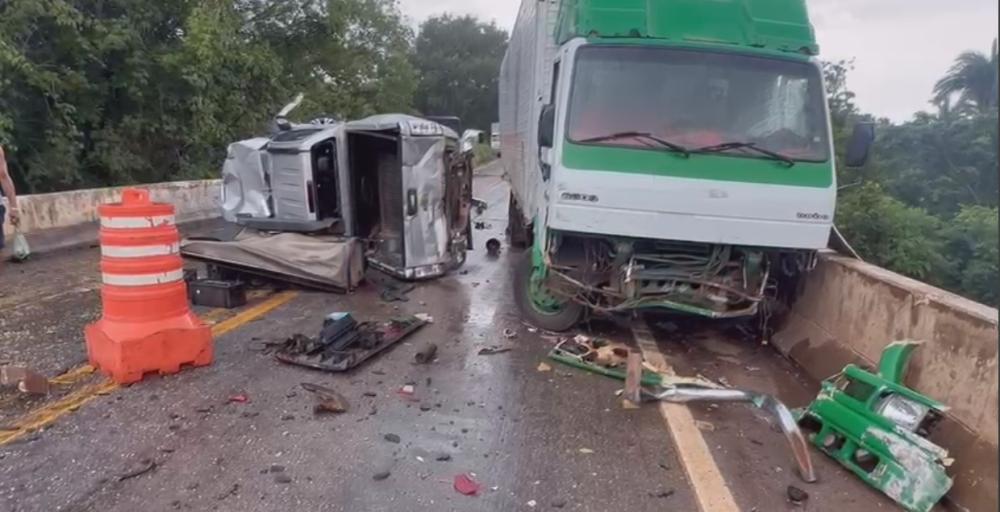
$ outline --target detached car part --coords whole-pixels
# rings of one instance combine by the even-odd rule
[[[639,381],[643,398],[671,402],[709,401],[716,402],[747,402],[771,414],[777,421],[789,443],[802,479],[807,482],[816,482],[816,477],[805,439],[797,425],[794,417],[786,406],[771,395],[749,391],[722,388],[705,379],[668,375],[655,371],[644,364]],[[624,344],[611,343],[601,338],[565,340],[557,344],[548,356],[558,362],[624,381],[627,373],[624,361],[628,354],[628,349]]]
[[[407,316],[395,318],[382,322],[356,322],[350,314],[338,312],[327,315],[319,337],[315,339],[299,334],[293,336],[280,345],[275,354],[276,359],[283,362],[331,372],[342,372],[353,368],[403,339],[428,322],[415,316]]]
[[[931,442],[926,438],[931,428],[949,407],[902,385],[911,352],[921,343],[909,341],[898,341],[889,345],[882,353],[877,375],[849,364],[838,374],[823,382],[817,399],[805,409],[797,412],[801,427],[814,432],[810,437],[813,444],[872,486],[886,494],[907,510],[913,512],[929,512],[954,483],[944,470],[951,462],[945,449]]]

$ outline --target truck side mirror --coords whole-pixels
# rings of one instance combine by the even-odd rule
[[[542,108],[539,119],[538,132],[538,145],[540,148],[545,147],[552,147],[553,145],[555,122],[555,114],[554,105],[550,104],[546,104]]]
[[[868,159],[870,150],[875,138],[875,130],[874,123],[868,122],[859,122],[855,126],[847,147],[845,158],[845,165],[848,167],[860,167],[864,166]]]

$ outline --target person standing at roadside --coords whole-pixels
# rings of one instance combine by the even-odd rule
[[[6,214],[9,214],[11,224],[15,226],[19,225],[19,212],[17,204],[17,197],[13,181],[10,176],[6,162],[5,154],[2,145],[0,145],[0,254],[3,254],[4,245],[3,226]],[[0,268],[2,268],[4,258],[0,257]],[[4,206],[4,197],[8,206]]]

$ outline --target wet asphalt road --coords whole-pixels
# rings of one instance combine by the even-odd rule
[[[485,229],[475,231],[476,249],[461,272],[417,286],[407,302],[383,303],[374,284],[346,296],[299,291],[294,299],[257,320],[216,339],[216,364],[113,391],[62,417],[47,428],[0,447],[0,511],[102,510],[106,511],[162,510],[499,511],[517,510],[646,511],[699,509],[657,407],[623,410],[615,394],[621,383],[552,363],[549,371],[537,370],[553,342],[523,325],[511,300],[508,250],[497,259],[486,258],[482,249],[487,237],[503,238],[508,190],[492,165],[477,176],[475,195],[490,202]],[[95,248],[45,256],[0,274],[0,362],[26,361],[49,376],[83,363],[82,326],[99,315]],[[709,447],[741,510],[793,510],[785,498],[787,485],[799,486],[811,494],[805,510],[894,510],[892,504],[813,451],[820,483],[799,482],[783,439],[758,412],[744,405],[692,405]],[[805,405],[816,388],[768,347],[702,322],[646,317],[663,351],[680,373],[722,378],[731,384],[777,394],[791,406]],[[350,310],[359,320],[384,318],[401,313],[429,313],[435,322],[351,373],[334,375],[282,365],[263,352],[263,344],[300,332],[316,334],[326,313]],[[0,425],[15,426],[21,416],[74,390],[68,386],[47,399],[29,399],[8,390],[0,393]],[[299,386],[304,381],[336,388],[351,404],[343,415],[313,415],[313,397]],[[581,330],[626,342],[631,341],[630,319],[595,320]],[[478,496],[463,496],[453,489],[454,476],[472,472],[482,486]],[[438,344],[437,360],[428,365],[413,365],[413,354],[428,341]],[[513,350],[490,356],[478,355],[479,349],[497,344]],[[397,394],[398,388],[415,383],[414,401]],[[236,312],[201,311],[214,319]],[[249,398],[244,404],[228,401],[236,394]],[[385,434],[397,434],[400,443],[387,442]],[[389,477],[376,481],[372,475],[389,471]],[[517,333],[511,340],[502,335],[505,328]],[[263,292],[253,302],[268,300]]]

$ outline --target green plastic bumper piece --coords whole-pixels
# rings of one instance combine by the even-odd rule
[[[840,374],[823,382],[817,399],[804,410],[797,411],[802,427],[816,431],[810,438],[814,445],[869,484],[883,492],[910,512],[929,512],[951,487],[952,481],[945,471],[948,452],[918,434],[929,416],[942,414],[948,407],[902,385],[909,357],[918,344],[913,342],[895,342],[886,348],[881,358],[878,375],[849,364]]]

